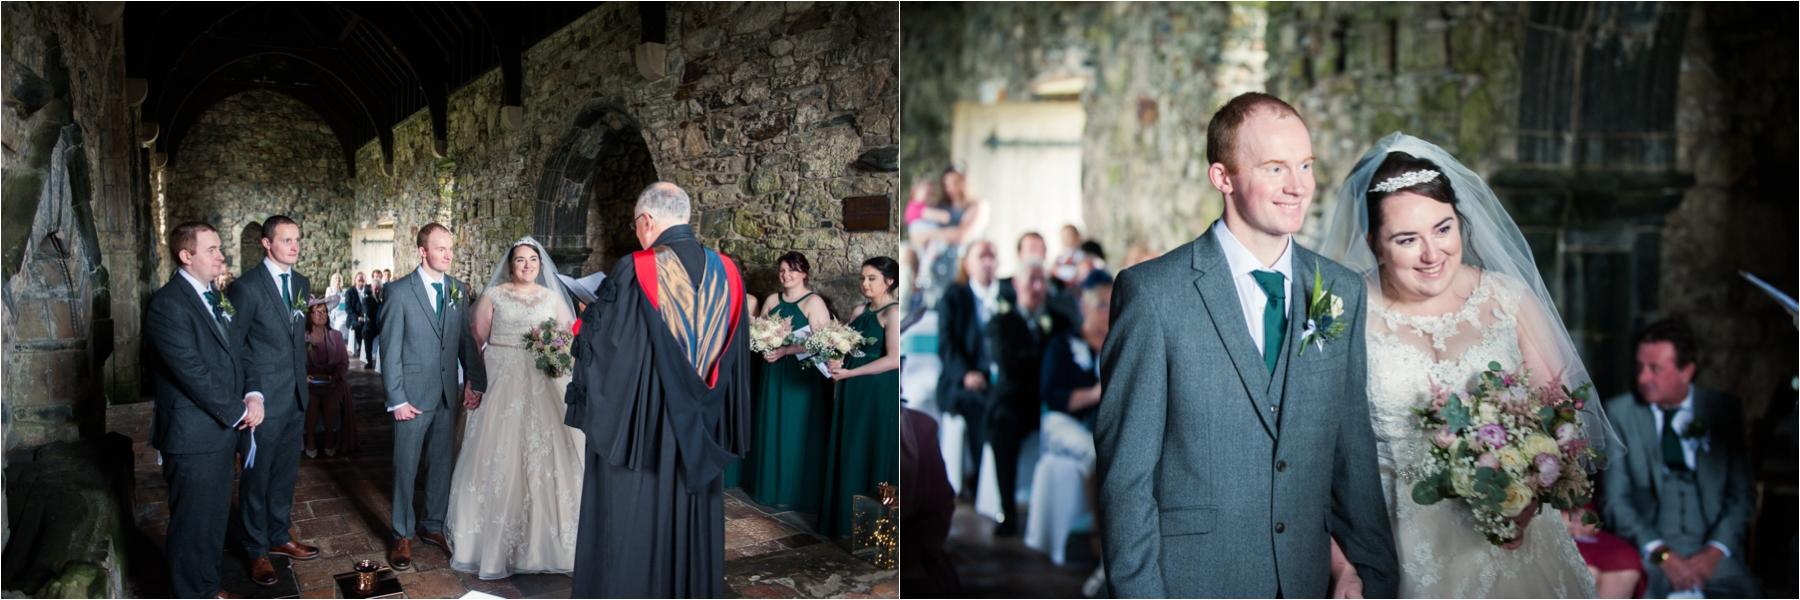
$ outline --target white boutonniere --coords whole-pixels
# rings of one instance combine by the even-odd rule
[[[1003,299],[997,301],[995,314],[1006,314],[1012,312],[1013,308],[1011,304]]]
[[[304,321],[306,312],[308,308],[308,300],[304,297],[296,296],[291,307],[290,319],[295,322]]]
[[[446,281],[446,303],[445,310],[449,310],[456,307],[460,301],[464,299],[464,294],[460,286],[452,281]]]
[[[1675,425],[1679,433],[1679,437],[1685,440],[1693,440],[1697,442],[1702,452],[1710,452],[1709,424],[1704,418],[1696,417],[1691,417],[1683,424],[1681,418],[1677,416]],[[1685,412],[1682,416],[1686,416]]]
[[[1053,322],[1051,318],[1048,314],[1040,315],[1036,320],[1036,324],[1040,330],[1041,334],[1048,334],[1052,328]]]
[[[228,297],[223,294],[217,294],[219,308],[225,319],[229,322],[234,318],[237,312],[236,308],[230,301]]]
[[[1312,346],[1323,352],[1325,343],[1334,341],[1341,336],[1345,328],[1344,323],[1341,319],[1344,310],[1342,298],[1336,295],[1325,287],[1319,265],[1315,262],[1315,270],[1313,282],[1309,295],[1306,313],[1306,320],[1303,330],[1298,355],[1303,356],[1307,347]]]

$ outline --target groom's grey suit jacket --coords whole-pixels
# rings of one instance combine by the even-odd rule
[[[1116,597],[1325,597],[1329,592],[1330,539],[1335,536],[1362,578],[1366,597],[1393,597],[1398,583],[1394,545],[1376,465],[1375,444],[1366,403],[1365,292],[1362,277],[1295,244],[1286,338],[1273,376],[1253,342],[1220,241],[1209,232],[1193,242],[1120,273],[1114,288],[1111,329],[1102,352],[1103,394],[1096,432],[1101,520],[1109,582]],[[1315,264],[1329,288],[1343,299],[1346,328],[1338,339],[1297,356]]]
[[[457,380],[459,360],[465,378],[477,392],[486,392],[486,379],[484,365],[468,322],[473,297],[467,285],[445,274],[446,294],[454,286],[461,298],[448,306],[440,320],[422,276],[416,271],[383,287],[384,302],[380,315],[380,361],[389,409],[407,402],[416,410],[429,411],[461,404],[461,390]]]

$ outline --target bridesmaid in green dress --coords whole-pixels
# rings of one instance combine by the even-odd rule
[[[833,378],[839,382],[834,407],[826,491],[820,515],[820,533],[831,539],[852,534],[852,496],[858,494],[878,498],[878,483],[898,485],[899,437],[899,327],[901,319],[895,298],[898,281],[898,264],[890,257],[873,257],[862,264],[861,289],[869,304],[858,308],[850,326],[877,342],[863,350],[865,356],[848,358],[833,370]]]
[[[753,422],[752,451],[745,460],[743,485],[752,499],[766,506],[817,513],[824,471],[824,448],[829,425],[829,382],[817,368],[792,357],[803,349],[797,344],[763,354],[762,377],[755,388],[756,407]],[[826,301],[809,289],[811,264],[802,253],[789,252],[778,258],[778,277],[783,289],[764,300],[762,316],[789,317],[794,330],[831,321]]]

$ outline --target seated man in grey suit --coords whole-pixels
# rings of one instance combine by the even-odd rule
[[[1629,451],[1613,454],[1604,479],[1604,519],[1616,533],[1637,545],[1647,564],[1649,597],[1659,598],[1682,592],[1701,591],[1707,597],[1756,597],[1762,593],[1746,566],[1743,544],[1754,504],[1752,472],[1743,442],[1745,431],[1740,403],[1735,397],[1693,384],[1698,360],[1693,333],[1681,320],[1663,320],[1642,330],[1636,342],[1637,392],[1609,399],[1605,405],[1607,416]]]
[[[217,230],[204,223],[189,222],[176,226],[169,235],[169,251],[177,265],[176,274],[151,297],[144,323],[144,336],[150,347],[146,368],[153,382],[156,403],[150,442],[159,452],[168,489],[167,561],[174,595],[181,598],[231,597],[220,589],[219,564],[227,530],[239,430],[258,426],[264,417],[262,396],[246,394],[244,372],[227,332],[232,307],[209,283],[226,269]]]

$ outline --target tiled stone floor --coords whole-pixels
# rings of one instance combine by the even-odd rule
[[[385,564],[385,540],[390,509],[392,422],[385,412],[379,373],[352,367],[351,376],[362,447],[356,454],[302,459],[297,481],[293,517],[295,538],[322,548],[320,559],[295,562],[280,575],[294,578],[301,598],[338,598],[334,574],[348,572],[355,561],[369,558]],[[726,584],[737,597],[898,597],[896,572],[876,569],[808,530],[806,516],[793,513],[772,513],[732,489],[726,497]],[[570,595],[571,578],[561,575],[520,575],[491,582],[448,568],[446,554],[434,546],[415,544],[414,569],[397,574],[409,598],[456,598],[472,589],[509,598],[564,598]],[[112,407],[108,414],[108,428],[133,438],[136,455],[136,522],[144,537],[140,552],[161,552],[167,529],[167,489],[148,439],[153,405],[149,402]],[[136,597],[162,597],[169,593],[160,567],[135,568],[130,587]],[[290,585],[262,588],[249,584],[246,574],[220,573],[228,591],[251,597],[265,597]],[[242,561],[227,550],[226,569],[241,569]],[[160,555],[138,559],[147,566],[161,563]]]

